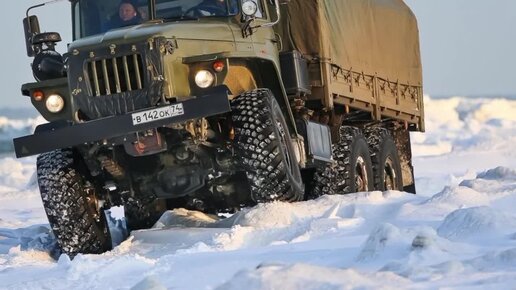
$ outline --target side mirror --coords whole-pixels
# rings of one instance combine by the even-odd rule
[[[32,15],[23,19],[23,23],[24,29],[27,54],[30,57],[34,56],[35,54],[33,47],[32,39],[34,35],[39,34],[40,34],[40,29],[39,22],[37,17],[38,16]]]

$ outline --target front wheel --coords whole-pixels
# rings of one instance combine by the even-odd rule
[[[281,109],[269,89],[258,89],[240,95],[231,101],[232,115],[232,122],[235,134],[233,144],[237,158],[245,170],[251,189],[251,197],[256,202],[281,201],[299,201],[303,199],[304,191],[299,166],[286,122]]]
[[[97,254],[102,253],[112,248],[111,238],[104,212],[99,206],[97,196],[98,192],[93,183],[87,178],[88,174],[83,166],[81,157],[71,149],[60,149],[39,155],[37,162],[37,172],[38,182],[43,203],[49,222],[62,252],[67,254],[72,258],[79,253],[90,254]]]

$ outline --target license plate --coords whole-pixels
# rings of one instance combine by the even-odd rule
[[[168,106],[152,109],[132,114],[132,119],[133,125],[143,124],[146,123],[162,119],[170,118],[184,114],[183,103],[173,104]]]

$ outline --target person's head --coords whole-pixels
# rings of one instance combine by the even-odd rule
[[[129,21],[136,17],[138,13],[135,6],[129,1],[122,1],[122,2],[119,7],[119,16],[122,21]]]

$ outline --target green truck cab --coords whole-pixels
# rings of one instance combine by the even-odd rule
[[[123,206],[129,230],[150,227],[166,209],[185,207],[212,213],[231,212],[260,202],[305,200],[325,194],[339,194],[372,190],[405,190],[415,193],[409,131],[424,131],[421,69],[417,25],[411,10],[400,0],[378,1],[236,0],[72,0],[71,5],[73,40],[63,56],[54,50],[61,37],[55,32],[41,33],[36,16],[28,13],[24,21],[28,55],[34,58],[32,68],[36,82],[22,85],[22,92],[49,123],[38,126],[34,134],[14,139],[16,155],[20,157],[39,154],[37,164],[38,183],[48,218],[62,251],[72,256],[78,253],[100,253],[112,247],[104,210],[114,206]]]

